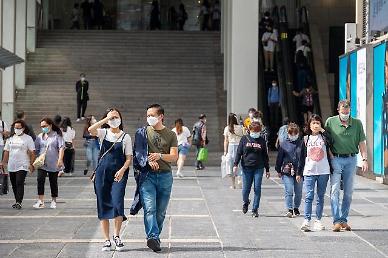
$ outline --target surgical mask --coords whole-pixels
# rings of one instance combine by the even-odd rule
[[[259,132],[250,132],[250,135],[251,137],[256,139],[260,137],[261,135],[261,133]]]
[[[85,81],[85,77],[81,77],[81,81]]]
[[[44,127],[43,129],[42,127],[42,132],[45,134],[49,133],[49,129],[50,130],[48,127]]]
[[[120,118],[116,118],[108,121],[108,125],[112,128],[118,128],[121,124],[121,120]]]
[[[149,116],[148,118],[147,116],[147,123],[151,126],[155,126],[159,121],[158,117]]]
[[[291,141],[295,141],[300,137],[297,135],[288,135],[288,137],[290,140]]]
[[[274,87],[277,87],[277,84],[276,83],[272,83],[273,88]]]
[[[342,121],[347,121],[349,119],[350,115],[351,114],[345,114],[339,113],[339,116]]]
[[[21,128],[22,129],[18,128],[14,128],[14,131],[17,136],[19,136],[24,133],[22,132],[25,131]]]
[[[253,119],[251,118],[253,118],[253,113],[249,113],[249,118]]]

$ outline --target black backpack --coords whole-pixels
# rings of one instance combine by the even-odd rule
[[[192,146],[193,145],[200,145],[201,143],[202,138],[201,134],[202,132],[202,128],[203,124],[201,123],[196,123],[193,128]]]

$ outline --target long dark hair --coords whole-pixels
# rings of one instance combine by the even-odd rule
[[[84,130],[84,134],[86,133],[90,133],[88,131],[88,129],[91,125],[91,121],[93,117],[93,115],[90,115],[86,117]]]
[[[228,117],[228,122],[229,132],[233,134],[235,134],[234,127],[234,125],[238,125],[237,117],[236,114],[232,113],[230,113]]]
[[[61,124],[60,128],[61,128],[63,132],[67,132],[67,127],[68,127],[72,128],[72,124],[70,118],[68,117],[64,117]]]
[[[15,120],[11,126],[13,129],[15,125],[15,124],[20,123],[23,129],[24,129],[23,133],[27,135],[29,135],[30,132],[28,127],[27,126],[26,122],[24,120],[18,119],[19,120]],[[15,132],[12,134],[15,135]]]
[[[184,128],[182,128],[184,124],[183,125],[183,121],[180,117],[179,119],[175,120],[175,128],[178,136],[179,135],[182,133],[183,129]]]
[[[109,108],[111,109],[107,109],[103,117],[102,118],[102,119],[106,118],[109,112],[114,111],[118,112],[118,113],[120,117],[121,123],[119,127],[120,130],[123,130],[123,121],[121,112],[116,108]],[[111,127],[107,124],[105,124],[100,127],[102,128],[107,128],[107,129]]]
[[[40,122],[44,122],[43,121],[47,123],[47,124],[52,126],[52,131],[56,132],[59,136],[62,136],[62,132],[60,128],[55,124],[51,118],[47,117],[43,118]]]
[[[309,120],[308,120],[306,133],[309,135],[313,134],[312,133],[312,131],[310,127],[311,123],[311,122],[316,121],[320,122],[322,129],[324,126],[323,121],[321,117],[320,116],[316,114],[312,114]]]

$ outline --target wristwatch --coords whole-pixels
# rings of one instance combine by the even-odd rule
[[[162,157],[162,153],[159,153],[160,160],[161,160],[163,156]]]

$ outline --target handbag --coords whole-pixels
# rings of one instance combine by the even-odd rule
[[[33,167],[36,169],[38,169],[44,166],[45,160],[45,159],[49,145],[49,143],[47,143],[46,147],[44,152],[37,157],[33,163]]]
[[[206,148],[200,148],[197,159],[199,161],[207,161],[208,159],[208,149]]]
[[[99,166],[101,161],[103,158],[114,146],[122,136],[126,136],[125,135],[124,131],[123,134],[119,136],[109,149],[107,151],[103,153],[99,159],[99,161],[95,169],[91,175],[89,176],[91,177],[89,177],[92,182],[96,181],[95,180],[96,171]]]
[[[283,174],[291,176],[294,176],[295,174],[295,172],[294,167],[292,163],[287,163],[283,165],[282,170],[281,170]]]
[[[8,182],[8,174],[3,172],[4,171],[1,171],[0,176],[0,195],[3,195],[8,194],[9,189]]]

